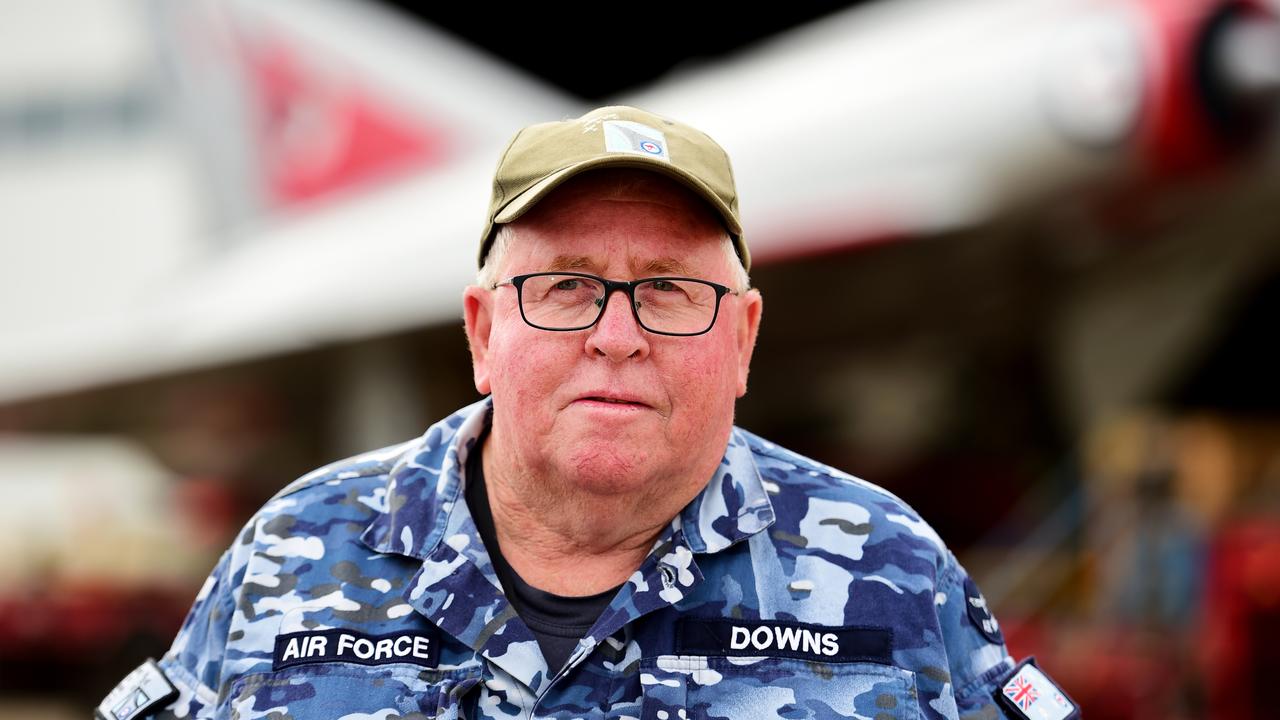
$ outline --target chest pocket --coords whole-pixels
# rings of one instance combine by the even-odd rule
[[[482,680],[480,667],[450,670],[427,669],[407,664],[392,664],[369,666],[345,662],[332,662],[299,666],[272,672],[251,674],[238,679],[230,686],[223,710],[218,716],[239,719],[268,717],[275,711],[295,720],[330,719],[350,715],[371,720],[388,720],[401,717],[440,720],[452,720],[463,717],[461,706],[463,696]]]
[[[878,720],[916,720],[920,717],[914,674],[899,667],[868,662],[828,663],[791,658],[666,655],[641,660],[642,720],[670,720],[727,717],[736,720],[755,718],[791,718],[828,717],[871,718]]]

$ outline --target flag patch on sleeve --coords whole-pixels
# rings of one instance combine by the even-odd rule
[[[1034,658],[1030,657],[1017,665],[1009,677],[995,694],[997,701],[1003,706],[1013,712],[1013,716],[1030,720],[1077,720],[1081,717],[1078,707],[1057,684],[1036,666]]]
[[[132,720],[145,714],[157,707],[168,703],[177,696],[178,692],[153,659],[149,658],[120,682],[95,709],[96,720]]]

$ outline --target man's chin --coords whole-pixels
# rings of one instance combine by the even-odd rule
[[[657,459],[654,455],[652,442],[645,442],[637,438],[629,441],[598,436],[579,440],[563,447],[572,449],[572,455],[567,458],[565,463],[569,481],[579,489],[597,495],[625,495],[640,492],[649,487],[651,478],[661,473],[661,468],[656,467]]]

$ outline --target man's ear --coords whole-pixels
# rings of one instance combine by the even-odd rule
[[[488,358],[492,325],[492,307],[493,293],[475,285],[470,285],[464,291],[463,301],[465,330],[472,359],[474,384],[479,393],[486,395],[491,392]]]
[[[761,320],[763,299],[758,289],[750,289],[741,297],[736,332],[739,371],[737,396],[741,397],[746,394],[749,368]]]

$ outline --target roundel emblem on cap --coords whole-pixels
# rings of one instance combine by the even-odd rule
[[[662,149],[660,145],[650,140],[644,140],[639,143],[640,148],[649,154],[660,155],[662,154]]]
[[[999,644],[1003,643],[1003,637],[998,622],[991,613],[985,599],[971,578],[965,578],[965,597],[968,616],[981,633],[985,637],[991,642]]]

